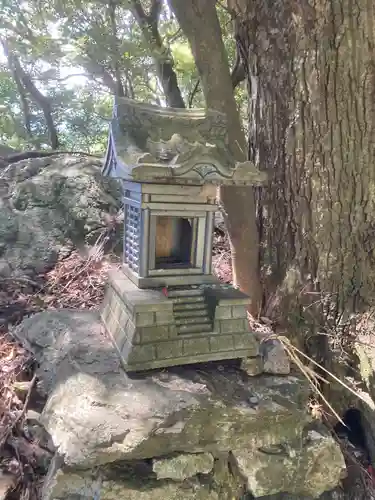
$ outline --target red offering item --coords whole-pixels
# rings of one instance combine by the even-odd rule
[[[373,465],[369,465],[367,469],[368,472],[372,480],[372,482],[375,486],[375,471],[373,467],[371,466]]]
[[[168,289],[169,288],[165,287],[162,289],[162,293],[167,297],[168,297]]]

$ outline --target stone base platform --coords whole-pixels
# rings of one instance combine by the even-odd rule
[[[125,370],[131,372],[180,365],[219,360],[255,357],[259,354],[258,342],[249,328],[247,317],[248,297],[232,287],[219,284],[152,290],[139,290],[122,271],[113,271],[110,275],[107,289],[101,313],[101,318],[119,353]]]

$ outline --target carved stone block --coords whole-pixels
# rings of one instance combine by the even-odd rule
[[[167,297],[162,290],[139,290],[121,271],[111,272],[101,314],[103,322],[121,358],[125,371],[139,371],[170,366],[218,360],[253,357],[258,355],[258,343],[253,333],[247,330],[246,308],[241,305],[231,305],[235,301],[244,301],[244,294],[238,295],[231,287],[201,286],[170,289]],[[231,313],[236,306],[236,317]]]

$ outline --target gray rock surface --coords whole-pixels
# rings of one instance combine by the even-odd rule
[[[339,488],[324,493],[320,496],[318,500],[371,500],[367,497],[346,496],[344,492]],[[315,500],[314,497],[297,494],[283,493],[272,495],[262,497],[261,500]],[[245,500],[252,500],[256,497],[251,496]]]
[[[250,358],[246,358],[242,359],[241,364],[241,369],[245,371],[249,376],[255,376],[259,375],[263,373],[263,359],[260,355],[256,357]]]
[[[257,449],[250,447],[232,451],[234,463],[240,473],[246,480],[248,489],[256,499],[281,492],[316,498],[325,492],[335,488],[341,479],[346,468],[344,459],[339,446],[327,431],[314,423],[300,439],[293,441],[288,444],[267,449],[265,448]]]
[[[214,457],[209,453],[199,453],[197,454],[184,454],[175,456],[171,458],[162,458],[153,460],[153,471],[155,472],[158,479],[171,479],[181,481],[194,476],[199,473],[202,474],[207,474],[211,472],[214,466]]]
[[[33,352],[39,365],[37,372],[41,387],[49,398],[39,419],[49,433],[57,451],[44,485],[42,500],[112,500],[122,498],[129,500],[178,500],[182,498],[194,500],[236,500],[282,493],[316,498],[324,491],[337,486],[344,462],[339,449],[332,439],[322,431],[314,429],[306,411],[309,389],[302,380],[293,376],[276,377],[268,375],[251,377],[233,364],[212,363],[195,368],[186,366],[128,376],[121,368],[116,351],[109,341],[96,312],[61,310],[39,313],[25,320],[12,333]]]
[[[196,453],[236,449],[249,446],[259,448],[295,438],[309,420],[305,408],[309,388],[297,377],[249,377],[242,371],[228,366],[222,371],[214,364],[200,365],[198,369],[182,367],[130,377],[121,370],[116,352],[106,337],[95,313],[63,310],[39,313],[25,320],[14,331],[15,335],[33,351],[39,363],[38,375],[45,390],[49,396],[42,415],[42,421],[66,464],[87,467],[120,460],[152,458],[178,452]]]
[[[101,231],[106,227],[108,216],[117,213],[120,206],[121,198],[119,185],[115,181],[101,177],[101,161],[93,158],[63,155],[24,160],[2,168],[0,182],[0,276],[10,276],[31,275],[42,272],[55,264],[59,254],[63,254],[77,246],[94,243]]]
[[[276,375],[289,375],[291,367],[290,364],[290,359],[283,346],[278,339],[264,339],[260,344],[260,353],[263,359],[263,372]]]
[[[52,457],[56,450],[52,441],[51,437],[48,433],[44,427],[41,422],[41,415],[37,412],[32,410],[28,410],[25,416],[24,427],[24,431],[27,435],[29,439],[30,438],[36,442],[45,450],[50,452]]]
[[[42,494],[42,500],[90,500],[98,498],[102,500],[201,500],[225,500],[207,483],[201,482],[197,479],[179,482],[164,480],[157,480],[146,463],[121,463],[113,466],[90,471],[71,471],[59,469],[56,463],[54,469],[52,468],[45,482]]]

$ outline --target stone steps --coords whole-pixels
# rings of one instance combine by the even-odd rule
[[[178,313],[182,312],[186,312],[186,314],[190,314],[193,311],[197,311],[205,309],[207,309],[207,306],[204,300],[200,302],[196,303],[178,303],[173,305],[174,312],[178,312]]]
[[[179,304],[198,303],[205,303],[205,298],[203,294],[195,296],[181,296],[173,298],[171,298],[174,304]]]
[[[177,310],[174,310],[174,316],[176,320],[187,317],[201,317],[208,316],[208,310],[207,306],[204,304],[197,308],[191,309],[186,309],[182,308]]]
[[[206,302],[204,291],[198,287],[192,287],[190,288],[168,289],[168,296],[173,302],[173,311],[178,334],[188,334],[212,332],[213,328],[212,321],[209,315],[209,311]]]
[[[193,287],[189,289],[183,288],[168,288],[167,293],[168,298],[188,297],[197,296],[203,296],[203,293],[204,294],[202,289],[197,287]]]
[[[196,324],[211,324],[211,319],[207,316],[200,316],[192,317],[186,316],[188,317],[182,317],[175,320],[175,322],[178,327],[180,326],[192,324],[198,325]]]
[[[198,334],[207,332],[212,332],[212,326],[211,322],[208,324],[197,324],[178,326],[177,328],[177,332],[179,335],[188,334],[192,334],[196,333]]]

